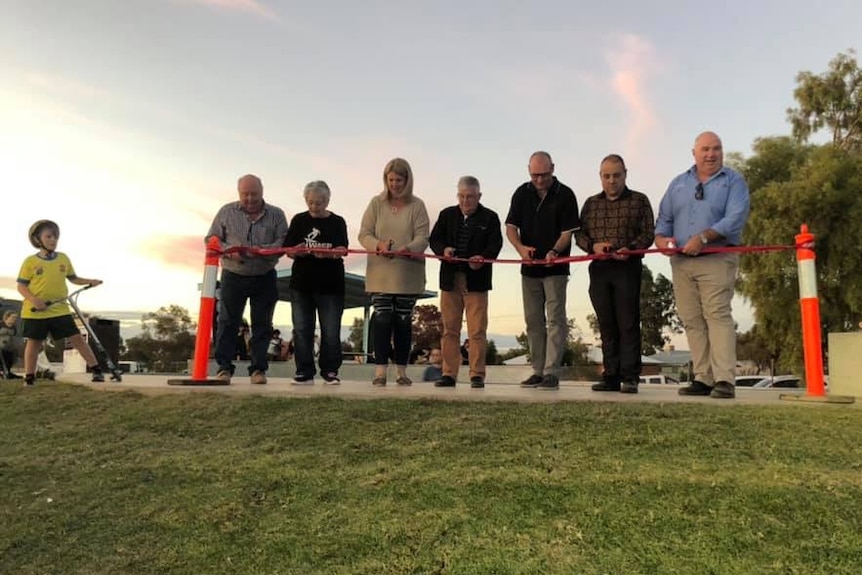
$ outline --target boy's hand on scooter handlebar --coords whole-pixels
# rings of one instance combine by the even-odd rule
[[[48,308],[46,304],[41,298],[35,298],[29,301],[32,303],[31,310],[34,311],[43,311]]]

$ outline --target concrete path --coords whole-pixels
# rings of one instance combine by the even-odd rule
[[[415,382],[410,387],[400,387],[391,382],[384,388],[373,387],[369,381],[343,381],[337,386],[325,385],[319,377],[313,385],[295,385],[290,378],[269,378],[267,385],[251,385],[248,377],[235,376],[229,386],[179,386],[167,384],[168,379],[188,379],[188,376],[169,375],[144,375],[124,374],[122,382],[90,383],[90,375],[81,373],[60,375],[62,381],[84,385],[93,389],[108,391],[135,391],[146,394],[191,393],[219,393],[231,395],[249,395],[291,397],[311,397],[324,396],[348,399],[365,399],[388,398],[481,401],[533,402],[581,401],[673,403],[692,403],[720,406],[747,405],[773,405],[777,406],[804,405],[839,405],[821,402],[781,400],[780,395],[805,395],[803,391],[790,394],[785,390],[759,390],[738,388],[736,400],[721,400],[704,397],[686,397],[677,395],[677,385],[641,385],[637,395],[591,391],[589,382],[562,381],[559,390],[524,389],[515,383],[488,383],[484,389],[474,390],[466,383],[459,382],[456,388],[435,388],[431,382]],[[841,407],[859,408],[859,402]]]

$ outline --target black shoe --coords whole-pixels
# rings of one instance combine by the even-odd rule
[[[735,389],[734,385],[726,381],[718,381],[712,389],[709,397],[716,398],[735,398]]]
[[[293,383],[299,385],[314,385],[314,375],[298,374],[293,377]]]
[[[479,389],[484,388],[484,383],[483,378],[476,376],[477,377],[472,377],[470,381],[470,387],[473,389]]]
[[[92,374],[91,382],[96,383],[100,383],[105,382],[105,378],[103,373],[100,371],[96,372],[95,370]]]
[[[620,390],[621,393],[632,394],[638,394],[638,380],[626,380],[621,383]]]
[[[678,389],[678,394],[685,396],[709,396],[714,388],[702,382],[695,380],[689,385]]]
[[[323,374],[323,378],[325,382],[332,385],[336,385],[340,384],[340,379],[336,372],[327,372]]]
[[[621,384],[620,380],[614,377],[605,377],[603,376],[601,381],[594,384],[590,387],[593,391],[604,392],[619,392],[621,388]]]
[[[523,388],[537,388],[541,384],[543,380],[543,376],[534,374],[527,379],[521,382],[520,385]]]
[[[559,388],[559,380],[557,376],[552,374],[546,374],[542,379],[541,383],[537,387],[537,389],[546,390],[555,390]]]
[[[33,374],[26,374],[24,380],[24,385],[29,387],[35,385],[35,375]]]
[[[439,380],[435,381],[434,386],[437,387],[456,387],[456,380],[452,377],[447,375],[443,375]]]

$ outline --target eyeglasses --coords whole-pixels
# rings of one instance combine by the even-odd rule
[[[704,187],[702,183],[697,183],[696,188],[695,199],[699,201],[704,199]]]
[[[530,176],[532,180],[536,180],[551,177],[554,173],[549,171],[550,172],[534,173],[530,173]]]

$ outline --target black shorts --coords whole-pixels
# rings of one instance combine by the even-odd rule
[[[39,319],[26,318],[22,319],[22,335],[24,338],[42,341],[46,340],[49,334],[55,341],[76,335],[81,333],[71,314],[51,318]]]

